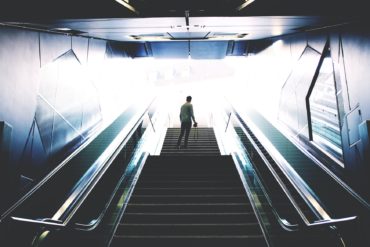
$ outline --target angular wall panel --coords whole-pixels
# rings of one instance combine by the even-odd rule
[[[75,54],[80,62],[82,64],[86,64],[87,62],[88,51],[89,39],[81,37],[77,37],[73,36],[72,39],[72,49]]]
[[[294,37],[289,37],[287,41],[288,42],[290,43],[290,51],[292,58],[294,61],[298,61],[300,57],[304,51],[306,47],[307,43],[307,37],[306,33],[302,33],[302,34],[292,36]]]
[[[347,34],[342,35],[343,52],[344,60],[345,71],[346,75],[350,105],[352,109],[358,105],[356,104],[360,104],[362,113],[364,119],[370,119],[370,105],[368,102],[369,97],[368,92],[370,92],[370,75],[369,71],[370,65],[370,32],[367,31],[366,33],[361,33],[351,32]]]
[[[72,48],[71,43],[72,36],[63,35],[59,35],[47,33],[40,33],[40,48],[41,66],[45,66],[44,65],[51,62]]]
[[[88,65],[91,66],[98,66],[101,64],[105,57],[106,51],[106,44],[107,42],[103,40],[89,39],[88,61]]]
[[[15,29],[11,29],[0,27],[0,82],[1,86],[0,93],[0,119],[9,123],[13,128],[13,135],[11,147],[11,164],[16,166],[22,150],[27,138],[28,132],[32,124],[37,103],[36,98],[40,75],[39,44],[39,35],[37,32]]]
[[[347,131],[348,131],[349,145],[353,145],[358,141],[360,140],[359,131],[359,126],[362,122],[362,120],[359,107],[358,107],[346,115],[346,119],[348,128]]]
[[[281,92],[281,96],[279,114],[279,119],[292,128],[296,133],[300,133],[308,138],[308,129],[306,101],[306,96],[315,74],[320,58],[320,54],[308,47],[306,48],[293,70],[283,87]]]
[[[320,53],[323,53],[323,50],[327,39],[327,35],[324,33],[316,33],[314,34],[308,34],[307,36],[307,40],[308,46],[309,46],[314,49]]]
[[[51,155],[60,150],[66,145],[68,145],[77,138],[82,138],[82,134],[88,131],[101,120],[101,116],[98,93],[82,67],[74,52],[70,50],[51,63],[43,67],[42,72],[43,74],[38,98],[39,102],[36,114],[36,118],[40,131],[41,139],[44,145],[46,152]],[[88,101],[89,107],[85,107]]]
[[[35,119],[40,135],[43,146],[43,148],[48,155],[51,153],[52,149],[52,139],[53,123],[54,115],[56,114],[51,105],[46,102],[43,98],[39,97],[38,98],[38,104],[37,109],[35,115]]]

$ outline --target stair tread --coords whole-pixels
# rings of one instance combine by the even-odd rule
[[[199,135],[198,140],[190,137],[187,149],[176,149],[177,139],[181,129],[168,129],[160,156],[149,156],[127,205],[121,221],[115,233],[112,246],[127,245],[136,245],[189,246],[193,245],[216,246],[232,245],[237,246],[251,245],[266,246],[260,226],[231,157],[232,156],[221,156],[213,129],[197,129]],[[191,133],[195,133],[193,128]]]

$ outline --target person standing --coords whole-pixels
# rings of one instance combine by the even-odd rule
[[[191,96],[187,96],[186,98],[186,102],[181,106],[180,112],[181,130],[177,143],[177,148],[180,149],[181,141],[185,133],[184,148],[187,148],[188,140],[192,124],[192,119],[196,127],[197,123],[195,119],[193,111],[193,107],[191,103],[192,98]]]

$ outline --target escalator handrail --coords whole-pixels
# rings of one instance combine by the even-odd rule
[[[254,203],[252,203],[254,210],[255,211],[260,222],[263,222],[260,215],[259,210],[253,205],[257,204],[252,195],[253,194],[250,190],[250,187],[247,180],[246,176],[243,175],[243,172],[241,167],[243,167],[242,162],[237,152],[233,152],[232,155],[234,162],[239,173],[244,187],[247,192],[249,199]],[[264,194],[268,201],[270,207],[273,213],[273,214],[282,228],[286,230],[291,232],[296,231],[300,228],[298,224],[292,224],[287,220],[279,216],[279,214],[272,205],[269,197],[263,187],[261,187]],[[260,182],[257,176],[255,177],[258,181],[259,184]]]
[[[309,152],[296,140],[288,135],[283,135],[291,142],[303,153],[307,156],[318,166],[323,170],[334,180],[349,193],[363,206],[367,209],[370,210],[370,204],[364,200],[361,196],[352,189],[342,180],[333,174],[334,173],[330,170],[323,164],[314,156]],[[279,127],[279,131],[283,132],[281,133],[287,132],[280,125]]]
[[[290,231],[297,231],[299,228],[300,224],[296,223],[295,224],[291,223],[286,219],[285,218],[280,216],[280,215],[275,208],[269,194],[268,193],[264,187],[262,182],[261,182],[259,178],[255,173],[255,178],[260,185],[261,187],[262,192],[268,203],[272,211],[273,215],[274,215],[278,222],[285,230]],[[249,160],[252,160],[246,150],[243,151],[248,155]]]
[[[64,202],[69,202],[69,205],[63,205],[58,211],[52,218],[34,219],[11,216],[12,220],[26,223],[46,226],[59,227],[65,227],[71,219],[91,191],[93,187],[92,185],[96,184],[97,182],[105,172],[108,168],[104,163],[99,170],[92,176],[93,178],[87,181],[86,184],[80,183],[81,179],[78,183],[76,194],[72,193],[74,198],[72,201],[68,199]],[[77,153],[74,151],[74,155],[67,158],[67,160],[62,162],[62,164],[58,166],[58,168],[54,170],[52,175],[48,176],[48,179],[44,179],[35,188],[24,196],[26,198],[21,198],[12,209],[13,210],[8,210],[7,215],[8,215],[20,205],[24,201],[28,198],[40,187],[56,173],[60,168],[68,163]],[[149,105],[143,112],[135,123],[133,128],[124,136],[119,136],[123,131],[118,134],[121,144],[119,145],[120,147],[122,143],[126,143],[131,136],[134,132],[133,130],[137,128],[142,120],[145,116],[147,114],[148,110],[155,100],[154,98],[149,104]],[[104,157],[100,156],[92,166],[98,161],[108,162],[111,157]],[[83,148],[77,149],[80,151],[88,145],[83,145]],[[107,152],[103,152],[103,154],[107,155]],[[111,156],[115,154],[111,152]],[[62,220],[59,218],[65,218]],[[110,148],[108,147],[105,151]],[[115,140],[118,138],[116,136]],[[93,142],[91,140],[89,143]]]
[[[3,220],[12,212],[26,200],[33,195],[34,192],[36,191],[43,185],[48,181],[55,175],[65,166],[67,165],[69,161],[90,144],[95,138],[101,134],[104,129],[100,129],[100,130],[93,134],[82,144],[61,162],[30,190],[2,214],[0,218],[0,222]]]
[[[266,241],[268,246],[270,246],[271,241],[270,236],[267,229],[265,224],[263,224],[264,221],[260,212],[260,210],[258,210],[258,206],[257,206],[253,197],[253,194],[248,184],[246,176],[245,177],[241,168],[243,166],[240,158],[237,152],[232,152],[231,155],[240,178],[250,203],[251,203],[252,208],[254,213],[256,217],[265,240]]]
[[[106,207],[101,211],[97,217],[94,217],[94,219],[90,220],[88,224],[75,222],[73,226],[74,229],[77,230],[87,231],[91,231],[98,227],[98,226],[104,217],[110,203],[113,199],[117,192],[122,181],[122,180],[125,176],[124,175],[112,193],[107,203],[106,202]],[[149,155],[149,153],[147,152],[143,152],[140,157],[138,163],[135,164],[136,167],[142,168],[147,159]],[[132,191],[135,184],[133,183],[132,182],[129,186],[128,190]],[[135,175],[135,179],[136,177],[139,175]],[[138,173],[140,172],[139,170]]]
[[[281,167],[286,167],[290,168],[290,166],[277,150],[274,150],[268,142],[264,140],[259,135],[258,139],[265,148],[272,154],[271,156],[284,174],[289,180],[294,187],[301,196],[304,201],[308,204],[309,208],[313,210],[313,213],[322,219],[312,222],[310,222],[306,217],[302,210],[296,202],[294,198],[271,166],[266,158],[257,146],[254,141],[250,136],[248,132],[245,128],[245,123],[240,120],[244,118],[242,118],[233,107],[232,110],[245,135],[249,138],[251,142],[260,155],[275,178],[292,204],[295,209],[307,227],[327,225],[332,225],[336,223],[343,222],[352,221],[358,218],[355,216],[345,217],[337,219],[329,217],[329,215],[315,198],[314,196],[307,186],[295,172],[291,170],[288,172]],[[257,136],[257,132],[253,134]],[[281,157],[277,160],[276,159],[277,157]],[[281,165],[284,164],[285,166]]]
[[[20,217],[12,216],[11,217],[13,221],[22,222],[34,225],[37,225],[50,228],[61,228],[66,226],[66,223],[65,223],[61,221],[53,220],[49,218],[39,219],[32,219]]]
[[[258,153],[275,179],[283,191],[285,195],[286,195],[293,206],[301,218],[305,225],[309,224],[308,220],[305,216],[303,212],[300,208],[296,202],[294,198],[289,191],[278,175],[277,175],[275,171],[271,166],[269,162],[257,145],[251,137],[247,130],[245,128],[242,121],[238,118],[238,116],[240,117],[235,111],[234,113],[237,117],[237,118],[236,118],[242,130],[247,137],[251,142],[254,148]],[[280,222],[284,222],[284,219],[279,216],[278,221]]]
[[[118,154],[117,150],[123,148],[123,147],[131,137],[134,133],[147,113],[150,106],[148,106],[135,123],[132,129],[127,133],[124,132],[124,129],[118,134],[110,144],[103,152],[90,168],[92,168],[95,166],[99,168],[96,170],[92,170],[92,175],[88,174],[88,170],[82,178],[82,183],[79,182],[76,190],[78,191],[73,191],[72,195],[67,199],[65,204],[63,204],[57,212],[52,219],[60,220],[62,218],[63,220],[68,222],[74,214],[74,213],[81,205],[96,184],[104,174]],[[73,202],[77,205],[74,207]]]
[[[274,207],[271,199],[261,182],[258,176],[255,174],[255,180],[256,178],[258,184],[260,184],[262,192],[265,198],[266,198],[271,210],[277,221],[283,229],[287,230],[288,231],[297,231],[299,228],[299,224],[293,224],[291,223],[286,219],[280,216],[280,215]],[[241,177],[242,181],[246,191],[249,191],[249,186],[247,180],[243,174],[242,168],[243,166],[239,156],[237,152],[232,152],[233,160],[234,158],[234,163],[238,165],[236,167]],[[226,111],[227,118],[227,122],[225,130],[225,133],[228,129],[229,125],[233,112],[229,111]],[[242,145],[243,153],[248,156],[248,160],[252,160],[244,146],[245,145]],[[254,201],[253,197],[251,195],[250,200]],[[255,173],[256,172],[254,170],[253,173]]]

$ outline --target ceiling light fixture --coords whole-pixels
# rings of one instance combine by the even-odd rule
[[[245,0],[245,3],[244,3],[236,8],[237,11],[239,11],[243,9],[249,5],[250,4],[254,2],[256,0]]]
[[[230,33],[214,33],[213,36],[207,37],[207,39],[212,40],[238,40],[243,39],[249,34],[245,33],[240,34]]]
[[[129,0],[115,0],[116,2],[124,6],[125,7],[138,15],[139,15],[139,13],[133,6],[129,4]]]
[[[131,38],[137,41],[162,41],[169,40],[171,39],[167,37],[162,35],[130,35]]]

